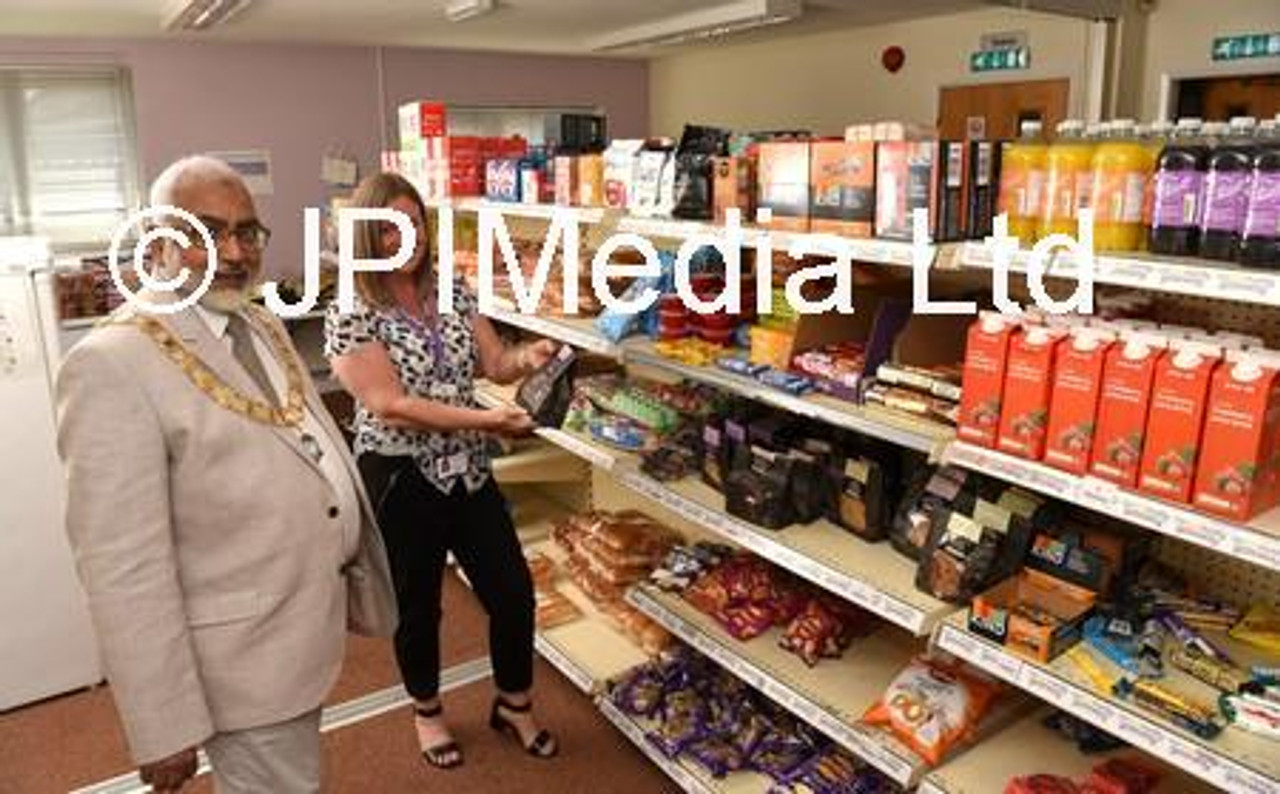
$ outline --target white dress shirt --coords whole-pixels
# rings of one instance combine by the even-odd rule
[[[297,430],[299,436],[308,435],[314,439],[322,454],[318,465],[334,492],[335,504],[339,509],[338,519],[343,533],[345,555],[348,560],[357,553],[361,526],[361,509],[357,489],[342,458],[345,450],[340,450],[309,408],[304,405],[304,418]],[[287,377],[269,342],[264,340],[254,324],[250,322],[254,348],[275,390],[277,401],[281,400],[287,389]],[[234,342],[226,332],[229,319],[227,314],[210,310],[197,304],[193,309],[216,338],[230,350]]]

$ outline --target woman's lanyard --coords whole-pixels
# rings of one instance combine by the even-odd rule
[[[427,338],[433,358],[433,367],[439,372],[444,363],[445,346],[439,329],[440,317],[436,317],[435,322],[429,325],[398,306],[395,311],[398,318],[415,330],[418,334]]]

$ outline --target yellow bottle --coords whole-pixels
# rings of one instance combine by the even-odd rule
[[[1089,206],[1089,197],[1092,187],[1092,161],[1094,145],[1084,137],[1084,124],[1078,120],[1065,120],[1057,125],[1057,139],[1050,145],[1047,156],[1046,178],[1039,229],[1040,238],[1053,234],[1065,234],[1075,237],[1077,232],[1076,219],[1080,206]]]
[[[1035,242],[1040,220],[1048,147],[1042,138],[1042,124],[1038,121],[1025,121],[1021,123],[1019,139],[1004,144],[1001,157],[1001,173],[998,200],[998,213],[1007,216],[1009,235],[1017,238],[1024,248]]]
[[[1137,251],[1144,237],[1143,212],[1146,190],[1154,169],[1154,162],[1147,148],[1137,140],[1134,121],[1123,119],[1106,125],[1093,156],[1089,203],[1094,213],[1094,248],[1098,251]]]

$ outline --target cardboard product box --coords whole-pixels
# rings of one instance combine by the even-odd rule
[[[1138,488],[1162,498],[1189,503],[1193,485],[1212,376],[1221,359],[1221,349],[1213,345],[1191,342],[1175,342],[1156,365]]]
[[[401,144],[410,141],[447,135],[446,110],[444,103],[425,101],[415,101],[403,104],[398,108],[399,134]]]
[[[937,143],[930,141],[895,141],[876,144],[876,202],[875,233],[877,237],[910,241],[912,237],[912,218],[915,209],[923,209],[929,212],[929,229],[933,230],[936,213],[936,187]]]
[[[875,210],[875,144],[868,142],[829,141],[814,141],[811,145],[810,178],[811,182],[810,213],[810,228],[816,232],[825,232],[856,237],[871,237]]]
[[[1132,558],[1142,558],[1142,547],[1130,538],[1113,531],[1068,524],[1036,535],[1026,556],[1026,568],[1039,571],[1057,579],[1102,595],[1107,594],[1113,582]]]
[[[1003,645],[1011,651],[1043,663],[1048,662],[1076,643],[1080,638],[1084,622],[1092,613],[1097,597],[1095,593],[1036,570],[1025,569],[1017,575],[1000,583],[973,599],[969,611],[968,626],[970,631]],[[1053,620],[1041,622],[1030,618],[1031,614],[1052,616]]]
[[[521,160],[509,158],[497,158],[485,162],[485,197],[490,200],[508,202],[519,202],[521,198],[521,189],[520,170]]]
[[[1020,325],[1016,319],[993,312],[985,312],[970,326],[967,336],[963,373],[962,393],[957,435],[960,440],[988,447],[996,446],[1002,412],[1002,400],[1010,341]]]
[[[603,157],[598,154],[588,154],[577,157],[578,183],[578,206],[587,207],[598,207],[604,205],[604,185],[603,181],[604,169]]]
[[[523,203],[532,204],[540,203],[543,191],[542,186],[545,170],[536,163],[529,161],[522,161],[520,169],[520,195]]]
[[[1032,326],[1015,333],[1010,341],[1006,364],[1005,382],[1002,393],[999,432],[996,446],[1000,451],[1038,461],[1043,457],[1057,352],[1066,337],[1066,329],[1043,326]]]
[[[449,182],[449,195],[456,197],[482,195],[484,186],[484,178],[482,150],[482,139],[474,136],[449,136],[438,140],[443,142]]]
[[[570,155],[557,155],[555,159],[555,173],[554,177],[555,193],[555,199],[554,203],[560,206],[575,206],[579,195],[579,184],[578,157]]]
[[[965,239],[972,181],[969,143],[965,141],[940,141],[938,145],[938,158],[936,200],[937,206],[934,236],[936,242],[958,241]]]
[[[1153,380],[1157,364],[1167,345],[1167,340],[1161,336],[1138,332],[1123,337],[1106,353],[1094,445],[1091,453],[1090,474],[1132,488],[1136,487],[1141,463]]]
[[[715,221],[722,225],[725,221],[727,210],[735,208],[739,210],[742,224],[750,224],[755,222],[755,202],[757,187],[755,158],[743,155],[715,157],[713,167],[713,205]]]
[[[804,232],[809,230],[810,182],[810,144],[806,141],[767,141],[759,144],[758,187],[757,207],[771,209],[772,218],[768,226],[775,229]]]
[[[631,203],[637,163],[644,141],[636,139],[616,139],[610,143],[603,156],[603,202],[605,207],[617,209],[627,209]]]
[[[875,125],[871,124],[857,124],[846,127],[845,134],[845,141],[871,142],[876,140],[875,135]]]
[[[1257,353],[1247,351],[1229,353],[1212,378],[1203,434],[1203,444],[1195,480],[1193,504],[1198,508],[1239,521],[1245,521],[1277,504],[1280,493],[1280,356],[1271,352]]]
[[[663,175],[672,154],[671,150],[657,149],[655,150],[643,150],[638,155],[632,196],[629,201],[629,210],[634,214],[646,217],[656,215],[660,204]]]
[[[1055,467],[1079,475],[1087,473],[1092,452],[1105,357],[1117,337],[1108,329],[1084,327],[1071,330],[1069,338],[1059,347],[1055,368],[1049,408],[1049,420],[1043,461]]]
[[[993,224],[996,214],[1001,161],[999,143],[992,141],[971,141],[969,145],[969,183],[968,202],[964,237],[971,239],[984,239],[993,233]]]

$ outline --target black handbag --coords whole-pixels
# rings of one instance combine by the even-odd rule
[[[573,394],[573,380],[577,359],[574,349],[568,345],[562,345],[548,362],[530,375],[521,385],[516,396],[516,403],[528,413],[537,425],[542,427],[559,428],[567,415]]]

